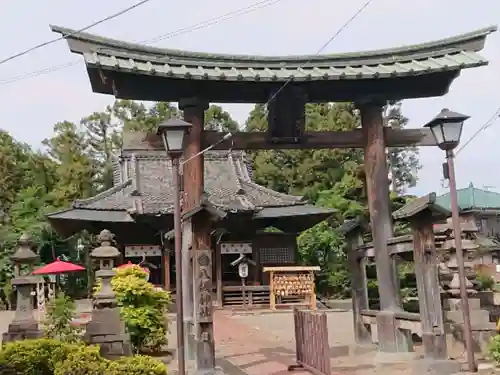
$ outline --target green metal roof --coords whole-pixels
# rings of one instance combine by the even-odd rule
[[[458,203],[461,210],[473,210],[496,209],[500,209],[500,193],[490,191],[476,188],[471,182],[467,188],[457,190]],[[437,197],[436,203],[448,209],[451,207],[450,198],[450,194],[447,193]]]
[[[483,48],[486,36],[495,31],[497,27],[490,27],[461,35],[432,42],[396,48],[372,51],[338,54],[289,56],[256,56],[202,53],[150,47],[101,37],[57,26],[51,26],[53,31],[61,34],[67,39],[72,52],[82,54],[88,67],[136,74],[192,80],[285,82],[291,79],[295,81],[388,78],[420,75],[446,71],[452,71],[486,65],[488,61],[476,53]]]
[[[395,220],[407,220],[413,217],[426,211],[436,218],[446,218],[450,216],[451,212],[444,207],[437,203],[437,198],[435,193],[431,193],[429,194],[415,199],[411,201],[404,206],[392,213]]]

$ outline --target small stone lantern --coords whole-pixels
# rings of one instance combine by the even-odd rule
[[[104,304],[110,307],[116,306],[116,301],[115,294],[111,286],[111,278],[115,275],[114,266],[114,262],[121,254],[119,250],[116,247],[112,246],[112,243],[114,236],[109,230],[104,230],[98,235],[98,240],[101,244],[101,246],[96,248],[90,253],[90,257],[95,260],[99,261],[99,269],[96,273],[96,278],[101,279],[101,288],[94,296],[95,303],[100,305]]]
[[[87,342],[100,345],[101,355],[109,359],[116,359],[123,356],[128,356],[132,355],[132,350],[130,342],[130,337],[125,330],[125,325],[121,317],[115,294],[111,285],[111,280],[115,273],[113,269],[114,265],[114,260],[122,254],[116,247],[112,246],[114,235],[108,230],[103,230],[98,237],[101,246],[93,250],[90,254],[91,258],[99,261],[100,268],[96,273],[96,278],[101,280],[101,288],[94,296],[92,318],[87,327],[85,338]]]
[[[14,277],[12,280],[12,284],[17,293],[17,304],[14,318],[12,322],[9,326],[7,332],[3,334],[3,342],[6,342],[25,339],[32,339],[42,337],[43,333],[39,328],[38,323],[33,314],[34,290],[39,279],[35,276],[32,276],[33,266],[38,258],[36,254],[31,250],[32,244],[31,240],[28,235],[23,234],[18,241],[19,246],[18,249],[11,258],[14,263]]]

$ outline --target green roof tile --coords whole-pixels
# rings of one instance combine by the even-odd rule
[[[467,188],[457,190],[458,203],[461,210],[471,210],[496,209],[500,209],[500,193],[485,190],[476,188],[471,182]],[[450,194],[448,193],[438,196],[436,202],[449,210],[451,206],[450,199]]]
[[[476,53],[483,48],[486,36],[495,31],[497,27],[490,27],[461,35],[432,42],[382,50],[337,54],[290,56],[258,56],[200,53],[150,47],[101,37],[57,26],[51,26],[52,30],[63,35],[68,41],[71,51],[83,55],[88,67],[137,74],[192,80],[284,82],[290,80],[298,81],[389,78],[419,75],[447,71],[452,71],[486,65],[488,61]]]

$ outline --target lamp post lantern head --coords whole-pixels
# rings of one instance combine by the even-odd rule
[[[182,154],[184,147],[186,136],[191,128],[192,124],[188,122],[178,119],[171,118],[160,123],[157,130],[157,134],[161,136],[166,151],[169,155],[174,157],[178,157]]]
[[[438,147],[445,151],[452,150],[459,144],[462,132],[464,121],[470,118],[470,116],[451,111],[445,108],[441,110],[441,112],[424,126],[430,128]]]

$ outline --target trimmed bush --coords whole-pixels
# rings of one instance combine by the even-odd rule
[[[24,340],[6,344],[0,352],[0,375],[117,375],[121,374],[136,375],[167,375],[167,367],[163,362],[147,356],[139,355],[132,357],[125,357],[115,361],[107,360],[100,355],[98,346],[88,345],[82,343],[76,344],[65,343],[58,340],[45,338],[34,340]]]
[[[167,344],[168,322],[165,313],[171,303],[170,295],[167,291],[155,288],[151,283],[147,281],[147,272],[137,265],[130,266],[116,269],[116,274],[111,281],[112,287],[115,292],[118,303],[121,308],[121,314],[131,338],[131,341],[135,351],[139,352],[143,350],[155,351],[159,351],[161,347]],[[100,287],[99,281],[94,291],[98,291]]]
[[[500,364],[500,335],[495,335],[491,340],[488,346],[488,355],[495,363],[498,367]]]
[[[4,366],[13,368],[21,374],[26,375],[52,375],[57,365],[63,362],[71,352],[85,351],[92,347],[88,347],[83,344],[69,344],[56,340],[43,338],[35,340],[23,340],[5,344],[0,352],[0,368]]]
[[[123,374],[132,375],[163,375],[167,374],[167,368],[165,364],[158,360],[148,356],[142,355],[136,355],[132,357],[125,357],[117,361],[113,362],[109,368],[108,374],[113,375],[119,375]]]

